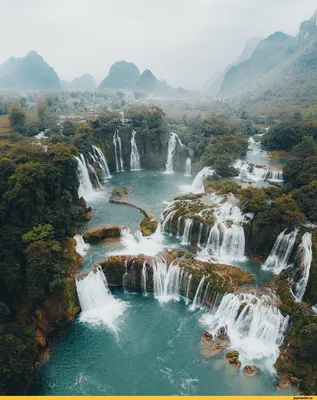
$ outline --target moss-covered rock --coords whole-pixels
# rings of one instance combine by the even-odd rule
[[[213,179],[213,177],[206,177],[208,178],[204,181],[205,191],[208,193],[216,193],[220,195],[224,195],[230,193],[234,194],[236,195],[239,191],[241,187],[239,184],[230,179],[223,178],[221,179]]]
[[[163,214],[166,219],[171,212],[172,216],[164,226],[165,231],[169,232],[176,236],[177,234],[181,236],[184,232],[186,219],[192,219],[192,223],[190,239],[192,244],[197,244],[200,235],[201,242],[207,241],[208,233],[215,222],[214,209],[214,205],[206,204],[199,198],[195,198],[196,194],[192,200],[183,196],[174,201]]]
[[[142,220],[140,224],[140,229],[144,237],[145,236],[149,236],[155,232],[157,228],[158,224],[156,220],[154,219],[150,219],[149,217],[145,216]]]
[[[238,268],[228,265],[209,263],[203,262],[195,259],[192,254],[178,249],[170,251],[166,251],[160,255],[166,262],[168,266],[173,262],[177,264],[186,273],[192,275],[189,297],[193,298],[195,294],[201,278],[205,276],[204,288],[206,288],[209,282],[210,291],[205,298],[206,304],[211,304],[213,293],[218,292],[219,293],[234,292],[242,285],[251,282],[254,278],[251,274]],[[153,291],[153,266],[157,261],[157,257],[150,257],[142,255],[137,256],[112,256],[98,263],[102,268],[107,277],[108,285],[118,286],[122,286],[124,281],[124,285],[129,288],[138,289],[142,289],[142,270],[145,265],[147,276],[146,286],[148,291]],[[186,287],[180,287],[181,294],[186,294]]]
[[[104,225],[106,226],[97,227],[88,229],[83,235],[83,240],[84,238],[85,242],[92,243],[96,243],[104,239],[116,238],[119,239],[121,235],[121,231],[124,227],[117,225]]]
[[[129,187],[115,187],[112,191],[110,196],[110,200],[120,200],[126,196],[130,193],[132,189]]]

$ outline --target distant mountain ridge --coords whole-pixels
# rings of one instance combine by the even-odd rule
[[[302,104],[307,105],[316,103],[317,81],[317,10],[310,19],[301,23],[299,33],[294,37],[288,35],[282,32],[276,32],[262,40],[258,43],[249,59],[230,67],[225,73],[221,85],[218,95],[227,97],[242,96],[248,98],[253,102],[263,102],[283,104]]]
[[[218,93],[221,87],[221,85],[228,70],[234,66],[235,66],[250,58],[254,50],[258,44],[261,38],[257,37],[252,37],[246,41],[245,45],[242,52],[238,58],[232,64],[228,65],[222,73],[218,73],[208,80],[204,87],[204,91],[207,92]]]
[[[44,90],[53,90],[60,89],[61,87],[60,81],[58,76],[54,69],[35,51],[30,51],[24,58],[16,58],[12,57],[10,58],[0,66],[0,88],[16,90],[21,89]]]
[[[118,61],[111,66],[108,74],[105,78],[101,83],[99,87],[101,89],[125,89],[134,87],[136,82],[140,76],[140,72],[138,68],[134,63],[123,61]]]
[[[147,94],[173,96],[171,95],[183,96],[186,92],[186,90],[181,88],[174,88],[166,83],[165,81],[157,79],[150,69],[146,69],[141,75],[138,68],[134,63],[124,61],[120,61],[115,63],[111,66],[108,74],[104,80],[100,83],[99,89],[113,89],[134,90],[143,92]]]
[[[62,81],[61,82],[62,87],[68,90],[81,91],[94,91],[96,88],[96,84],[94,79],[92,75],[88,73],[86,73],[82,75],[73,79],[72,82]]]

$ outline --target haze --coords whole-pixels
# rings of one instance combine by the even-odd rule
[[[143,0],[54,0],[54,2],[39,0],[0,0],[1,23],[0,28],[1,41],[0,64],[12,56],[24,56],[29,50],[36,50],[56,71],[62,79],[69,80],[89,71],[98,82],[105,77],[112,63],[122,59],[134,62],[142,71],[148,67],[158,78],[164,78],[170,85],[198,89],[213,75],[237,58],[241,52],[247,39],[254,36],[265,37],[278,30],[294,35],[298,32],[299,24],[312,16],[316,9],[316,0],[162,0],[158,2]]]

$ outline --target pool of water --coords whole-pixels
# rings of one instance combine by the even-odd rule
[[[106,224],[117,224],[126,226],[131,229],[135,229],[139,226],[142,216],[139,211],[131,207],[124,205],[115,204],[107,202],[113,188],[120,186],[130,187],[132,191],[125,199],[134,203],[151,213],[159,220],[162,212],[171,201],[178,195],[182,193],[181,185],[190,185],[193,178],[189,178],[180,173],[176,173],[168,175],[162,172],[141,170],[133,172],[128,171],[113,174],[113,176],[106,185],[103,191],[98,194],[95,199],[88,202],[88,204],[93,210],[93,216],[86,226],[91,227]]]
[[[69,326],[64,334],[54,345],[49,360],[40,371],[29,390],[28,394],[45,395],[238,395],[286,395],[292,393],[286,389],[277,391],[272,376],[264,371],[250,379],[226,361],[223,355],[209,360],[200,354],[200,338],[204,329],[199,320],[206,310],[191,313],[183,301],[161,304],[152,296],[145,297],[140,294],[124,295],[120,292],[116,292],[115,297],[127,302],[127,307],[118,325],[119,330],[116,334],[102,326],[93,327],[81,322],[78,318]]]

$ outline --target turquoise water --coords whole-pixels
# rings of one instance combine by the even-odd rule
[[[92,328],[80,322],[77,318],[53,347],[49,361],[44,365],[29,391],[29,394],[48,395],[238,395],[262,395],[291,394],[286,390],[277,392],[272,377],[263,372],[252,378],[248,378],[225,360],[223,355],[215,359],[207,359],[200,355],[200,339],[203,329],[198,320],[205,311],[189,312],[183,301],[161,304],[151,296],[146,297],[136,294],[124,298],[122,293],[118,292],[114,295],[128,302],[128,307],[123,315],[120,325],[120,332],[116,335],[101,327]]]
[[[199,318],[209,310],[190,311],[183,301],[160,304],[152,295],[146,297],[139,294],[124,294],[119,290],[114,293],[115,298],[125,302],[127,306],[118,324],[119,331],[115,334],[104,325],[94,326],[80,322],[80,316],[71,324],[53,346],[48,362],[42,367],[29,390],[28,394],[47,395],[245,395],[286,395],[292,393],[286,390],[277,391],[274,377],[265,371],[252,378],[248,378],[240,371],[228,363],[223,354],[213,359],[207,359],[200,354],[200,338],[204,330]],[[159,218],[167,203],[183,192],[179,186],[191,184],[192,178],[186,178],[181,174],[166,175],[160,172],[140,171],[114,174],[110,184],[95,201],[88,202],[94,211],[94,215],[87,225],[92,226],[112,223],[125,225],[133,231],[138,227],[142,216],[136,209],[127,206],[108,203],[109,194],[114,186],[128,186],[132,188],[129,200],[141,206]],[[122,243],[105,243],[91,246],[84,259],[84,268],[89,268],[94,263],[102,260],[109,255],[123,250]],[[237,265],[255,274],[258,283],[269,278],[260,271],[260,266],[248,261]],[[181,247],[179,241],[170,235],[165,235],[163,242],[166,247]]]

